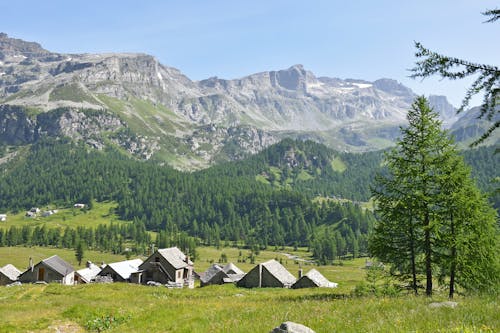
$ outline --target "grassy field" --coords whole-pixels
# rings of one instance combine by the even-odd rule
[[[111,332],[268,332],[274,327],[287,320],[303,323],[318,332],[498,332],[500,328],[499,304],[496,298],[459,298],[457,308],[430,308],[429,303],[436,301],[422,297],[378,298],[357,298],[345,297],[336,291],[314,289],[304,290],[270,289],[243,289],[230,285],[181,290],[116,283],[111,285],[82,285],[69,287],[58,285],[27,285],[9,288],[0,287],[0,332],[77,332],[105,330]]]
[[[32,227],[45,225],[48,227],[60,227],[64,228],[67,226],[76,228],[80,226],[89,227],[96,227],[100,224],[108,224],[120,221],[114,211],[118,204],[114,202],[103,202],[94,204],[94,208],[90,210],[86,210],[73,208],[58,209],[57,207],[47,206],[49,207],[39,207],[42,211],[57,209],[58,213],[46,217],[42,217],[40,212],[37,217],[31,218],[25,216],[26,212],[22,211],[14,214],[15,213],[8,212],[7,221],[0,222],[0,228],[8,228],[14,225],[14,226],[21,227],[25,225],[34,226]]]

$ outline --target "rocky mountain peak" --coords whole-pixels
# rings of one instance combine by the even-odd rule
[[[4,59],[8,56],[22,56],[28,58],[43,56],[50,54],[50,52],[42,48],[41,45],[35,42],[29,42],[19,39],[11,38],[5,33],[0,33],[0,60]]]
[[[306,86],[308,79],[315,81],[316,79],[312,73],[305,70],[303,65],[298,64],[284,70],[274,71],[270,71],[270,77],[273,87],[279,87],[295,91],[305,91],[307,87]]]

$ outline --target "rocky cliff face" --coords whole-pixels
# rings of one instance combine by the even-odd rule
[[[153,145],[149,153],[139,152],[149,157],[152,152],[161,151],[166,155],[189,161],[196,159],[203,167],[222,156],[231,159],[258,151],[284,137],[307,137],[316,139],[337,149],[362,151],[381,148],[391,144],[395,129],[404,124],[406,113],[415,95],[412,91],[394,80],[382,79],[374,82],[318,77],[298,64],[284,70],[258,73],[234,80],[226,80],[215,77],[196,82],[189,79],[176,69],[162,65],[154,57],[143,54],[56,54],[43,49],[39,44],[11,38],[0,33],[0,104],[26,107],[41,116],[11,119],[8,113],[3,115],[3,137],[14,142],[26,142],[29,135],[23,132],[51,135],[57,133],[79,140],[87,140],[84,131],[97,132],[123,128]],[[59,108],[71,108],[62,116],[51,120],[54,126],[35,131],[30,128],[44,113]],[[442,96],[430,99],[451,125],[454,120],[452,108]],[[75,110],[82,109],[99,111],[89,116]],[[110,110],[104,120],[98,115],[105,110]],[[129,143],[129,148],[136,144]]]

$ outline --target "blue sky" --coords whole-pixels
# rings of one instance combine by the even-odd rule
[[[140,1],[135,0],[39,1],[0,1],[0,30],[13,37],[37,42],[50,51],[68,53],[137,52],[154,55],[165,65],[175,67],[195,81],[213,76],[230,79],[262,71],[283,69],[295,64],[302,64],[318,76],[372,80],[384,77],[396,79],[420,94],[446,94],[454,105],[458,105],[467,87],[467,81],[448,82],[436,79],[416,80],[409,79],[407,69],[413,67],[415,59],[413,41],[421,41],[425,46],[442,53],[461,57],[474,61],[500,65],[499,23],[484,24],[485,17],[480,14],[485,10],[498,7],[498,1],[486,0],[441,0],[399,1],[395,0],[361,1],[336,0],[324,1],[266,0],[239,1],[231,0]]]

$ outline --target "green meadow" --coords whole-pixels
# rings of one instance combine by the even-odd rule
[[[460,296],[455,300],[459,305],[455,308],[430,308],[429,303],[446,301],[445,294],[438,293],[432,299],[422,296],[402,295],[390,298],[378,297],[354,297],[351,293],[355,286],[364,279],[366,272],[364,268],[365,259],[343,261],[341,265],[317,266],[288,258],[294,254],[303,259],[308,259],[308,252],[304,249],[293,250],[286,247],[283,251],[261,251],[255,259],[255,263],[278,258],[296,277],[300,263],[305,273],[313,266],[332,281],[339,283],[339,289],[245,289],[229,285],[180,290],[121,283],[65,286],[55,284],[0,287],[0,332],[231,332],[267,332],[287,320],[302,323],[319,332],[500,332],[499,301],[493,296]],[[32,256],[35,261],[57,254],[77,268],[74,250],[47,248],[0,247],[0,267],[10,262],[21,268],[26,267],[28,257]],[[201,246],[198,250],[198,258],[195,262],[195,270],[202,272],[223,255],[246,271],[254,266],[247,257],[248,251],[229,247],[217,249]],[[112,262],[126,259],[123,256],[86,250],[84,260]],[[246,262],[236,262],[243,257]]]
[[[55,285],[26,285],[8,288],[0,287],[0,332],[83,332],[87,331],[130,332],[267,332],[284,321],[293,321],[305,324],[318,332],[498,332],[500,328],[499,304],[497,299],[476,297],[458,298],[457,308],[430,308],[429,303],[437,300],[411,296],[392,298],[352,298],[335,290],[313,289],[292,290],[286,289],[243,289],[230,285],[181,290],[118,283],[110,284],[69,286]]]

